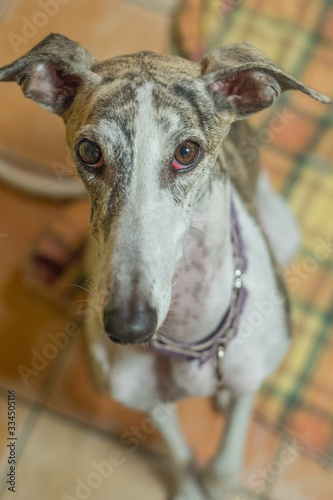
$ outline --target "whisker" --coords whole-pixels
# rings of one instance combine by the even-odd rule
[[[96,279],[93,277],[86,280],[84,285],[72,284],[71,284],[68,286],[76,287],[85,291],[89,294],[92,295],[96,293],[97,293]]]
[[[209,240],[214,244],[217,245],[217,243],[204,232],[201,230],[193,226],[190,226],[190,229],[197,231],[207,238]]]
[[[81,285],[75,284],[72,284],[68,285],[68,286],[77,288],[82,290],[86,292],[91,295],[93,295],[94,291],[91,289],[87,287]]]
[[[193,220],[192,223],[207,224],[221,224],[221,221],[199,221]]]

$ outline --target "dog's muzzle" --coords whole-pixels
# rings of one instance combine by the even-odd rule
[[[104,328],[110,339],[114,342],[122,344],[139,344],[149,341],[153,336],[157,327],[157,314],[156,309],[152,308],[149,304],[142,300],[132,300],[129,304],[115,307],[107,306],[104,312]]]

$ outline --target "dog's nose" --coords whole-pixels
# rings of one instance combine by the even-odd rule
[[[130,303],[129,307],[124,307],[106,308],[104,312],[104,328],[110,339],[114,342],[122,344],[137,344],[147,342],[155,333],[157,325],[157,314],[156,310],[146,303],[142,301],[135,300]]]

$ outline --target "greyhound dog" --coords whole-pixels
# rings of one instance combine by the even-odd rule
[[[254,395],[266,377],[278,367],[288,348],[290,332],[288,301],[280,271],[296,253],[299,236],[297,225],[280,197],[273,190],[264,174],[259,172],[257,157],[248,146],[255,135],[242,119],[272,105],[284,90],[299,90],[325,104],[330,100],[291,77],[261,52],[246,42],[226,46],[214,51],[199,63],[192,63],[179,57],[145,52],[118,57],[99,63],[80,45],[61,35],[51,34],[18,60],[0,69],[0,81],[17,81],[26,96],[64,119],[70,152],[91,200],[90,227],[98,248],[95,257],[89,257],[89,265],[96,280],[95,315],[87,321],[87,335],[94,371],[99,387],[127,406],[146,412],[153,417],[166,441],[175,465],[176,488],[171,495],[174,500],[219,499],[239,470]],[[230,393],[229,415],[223,441],[216,456],[200,474],[194,472],[191,453],[182,435],[173,406],[176,400],[190,396],[216,396],[221,401]]]

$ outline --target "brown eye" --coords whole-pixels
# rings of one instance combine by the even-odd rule
[[[83,163],[92,168],[99,168],[103,166],[103,159],[101,150],[97,143],[86,139],[85,139],[80,142],[78,149],[78,154],[79,158]]]
[[[201,157],[201,150],[200,146],[196,143],[191,141],[186,141],[179,145],[175,151],[174,158],[172,163],[173,167],[177,170],[186,170],[196,165],[199,161]]]

